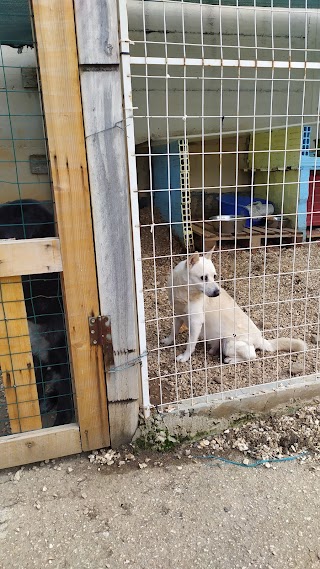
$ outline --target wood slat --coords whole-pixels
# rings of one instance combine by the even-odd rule
[[[58,238],[44,238],[40,239],[18,240],[0,240],[0,277],[10,276],[16,276],[57,272],[62,272],[62,262],[60,248],[60,242]]]
[[[88,323],[88,317],[98,315],[100,311],[98,294],[91,211],[80,89],[73,0],[32,0],[33,13],[41,80],[43,104],[46,123],[50,161],[58,228],[64,272],[63,277],[69,341],[72,361],[77,410],[83,451],[110,445],[104,366],[102,350],[100,346],[90,346]]]
[[[79,59],[80,65],[89,65],[120,64],[118,33],[118,25],[117,0],[100,0],[97,2],[91,2],[87,0],[75,0],[75,6]]]
[[[303,234],[290,228],[283,228],[281,232],[279,228],[267,228],[256,226],[251,229],[244,227],[242,231],[235,234],[221,234],[221,236],[213,231],[213,229],[209,227],[209,222],[204,223],[200,222],[196,222],[192,224],[193,231],[197,235],[205,237],[205,247],[207,248],[215,243],[222,241],[232,241],[251,240],[252,247],[260,247],[266,240],[278,239],[282,236],[283,239],[290,239],[298,243],[302,242],[303,238]]]
[[[138,421],[141,379],[140,365],[127,366],[128,362],[139,357],[139,342],[137,328],[135,277],[133,258],[131,209],[129,205],[129,186],[127,140],[124,121],[123,99],[121,70],[115,57],[107,66],[100,66],[101,58],[108,62],[100,50],[107,36],[115,46],[119,46],[118,27],[117,0],[103,0],[99,2],[74,1],[80,64],[80,76],[84,115],[94,228],[100,303],[102,313],[111,317],[114,365],[120,368],[117,372],[109,373],[110,361],[106,355],[107,390],[111,444],[115,447],[130,441],[137,427]],[[99,13],[106,26],[98,26],[94,32],[95,42],[87,41],[84,31],[87,27],[91,28],[91,21],[100,20]]]
[[[38,397],[28,327],[21,277],[0,278],[0,292],[1,296],[0,313],[0,364],[11,429],[11,433],[16,433],[38,429],[42,427]]]
[[[81,441],[80,437],[79,426],[75,424],[71,424],[63,426],[54,427],[18,435],[11,435],[0,438],[0,469],[13,467],[61,457],[79,453],[81,452]]]

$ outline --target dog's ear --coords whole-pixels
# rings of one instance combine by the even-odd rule
[[[187,263],[190,267],[194,266],[199,260],[200,259],[199,254],[198,252],[195,252],[188,258]]]
[[[205,258],[210,259],[211,261],[212,255],[215,249],[215,245],[214,245],[211,250],[206,253],[205,254]]]

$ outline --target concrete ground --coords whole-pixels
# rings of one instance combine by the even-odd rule
[[[140,469],[137,461],[121,466],[100,466],[90,464],[86,455],[19,470],[0,472],[0,569],[58,568],[63,569],[119,569],[123,568],[142,569],[249,569],[312,569],[320,568],[320,468],[316,462],[303,464],[292,462],[277,464],[275,468],[243,468],[221,463],[215,465],[209,460],[176,459],[173,454],[166,457],[152,454],[150,461],[144,458],[145,468]],[[163,465],[154,466],[154,461],[163,460]]]

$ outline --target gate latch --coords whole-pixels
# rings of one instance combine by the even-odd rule
[[[114,364],[113,349],[112,337],[111,328],[111,320],[110,316],[102,316],[100,315],[96,317],[89,317],[90,344],[96,346],[102,346],[104,354],[107,356],[109,366]]]

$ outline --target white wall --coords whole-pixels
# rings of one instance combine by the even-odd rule
[[[152,140],[167,138],[167,103],[169,119],[169,137],[207,133],[227,133],[241,131],[249,132],[253,130],[299,123],[309,124],[317,122],[320,79],[320,64],[318,69],[307,70],[305,78],[305,69],[278,69],[225,67],[205,67],[203,80],[201,66],[186,66],[186,79],[183,66],[147,65],[132,65],[133,102],[135,118],[135,134],[137,144],[147,139],[147,113],[152,118],[148,121]],[[232,8],[169,2],[142,2],[138,0],[130,0],[129,5],[129,37],[135,43],[130,47],[132,56],[170,57],[213,58],[271,61],[273,57],[277,61],[303,62],[306,56],[305,47],[308,47],[308,61],[319,62],[320,36],[320,12],[315,10],[307,12],[303,10]],[[145,75],[149,75],[147,91]]]
[[[23,88],[21,72],[21,67],[36,67],[36,59],[34,50],[25,48],[20,55],[15,49],[2,45],[1,50],[3,67],[0,68],[0,203],[17,199],[21,197],[43,200],[50,200],[51,194],[48,175],[30,174],[29,156],[35,154],[44,155],[46,152],[45,148],[43,124],[41,114],[39,95],[36,89]]]

